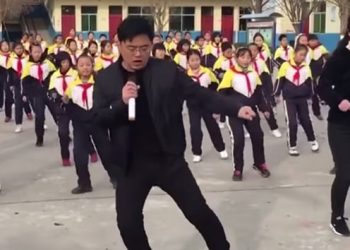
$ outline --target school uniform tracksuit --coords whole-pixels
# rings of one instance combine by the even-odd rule
[[[8,98],[7,95],[8,95],[7,91],[8,83],[8,63],[10,59],[10,54],[4,54],[0,53],[0,109],[2,109],[4,105],[4,101]],[[10,106],[13,104],[5,104],[5,112],[7,108],[8,110],[8,106]],[[12,101],[13,101],[13,95],[12,97]],[[12,103],[11,102],[7,102],[10,103]],[[7,114],[6,115],[8,118]],[[6,95],[5,93],[6,91]]]
[[[21,79],[23,70],[26,65],[28,61],[28,57],[26,56],[19,57],[18,55],[12,54],[9,61],[8,65],[9,81],[9,86],[13,89],[15,108],[15,121],[16,125],[21,125],[23,121],[23,108],[27,115],[32,113],[30,106],[30,99],[29,99],[25,102],[23,101],[22,88],[22,84]]]
[[[189,112],[190,125],[190,129],[192,148],[192,154],[198,156],[202,155],[202,143],[203,135],[201,127],[201,119],[203,118],[208,131],[212,142],[215,148],[219,152],[225,151],[225,145],[221,133],[220,129],[217,123],[212,114],[204,112],[201,109],[195,102],[188,101],[187,104]],[[199,74],[194,74],[192,70],[189,69],[187,72],[188,76],[190,77],[201,86],[205,88],[209,88],[216,91],[218,85],[218,81],[212,71],[205,67],[201,67]]]
[[[306,101],[313,95],[312,82],[312,77],[310,67],[305,63],[298,66],[292,59],[288,62],[285,62],[281,67],[278,74],[278,81],[276,87],[275,96],[279,96],[282,94],[284,101],[285,112],[288,129],[288,147],[297,147],[297,138],[298,120],[305,131],[308,141],[312,142],[316,140],[313,128],[309,114],[308,102]]]
[[[276,63],[278,66],[279,69],[285,61],[286,62],[292,59],[294,55],[294,51],[293,47],[289,46],[285,47],[281,46],[280,47],[276,49],[274,57],[275,64]]]
[[[221,44],[217,44],[213,42],[210,42],[205,48],[204,57],[202,57],[201,62],[202,65],[211,69],[212,69],[217,59],[222,55]]]
[[[51,114],[57,124],[57,121],[54,110],[54,106],[53,102],[49,99],[48,94],[48,89],[49,85],[50,77],[55,70],[55,66],[47,59],[40,62],[33,62],[29,61],[24,68],[22,75],[23,95],[29,97],[33,99],[33,106],[35,114],[35,130],[37,138],[37,142],[42,143],[44,135],[45,109],[46,105],[48,107]]]
[[[325,64],[325,57],[328,53],[327,49],[322,45],[320,45],[314,48],[309,47],[308,57],[310,61],[309,65],[311,69],[313,81],[313,89],[314,89],[312,97],[312,107],[313,113],[316,117],[321,116],[320,103],[319,97],[316,91],[315,91],[318,85],[318,82],[322,72],[324,64]]]
[[[263,97],[261,82],[259,76],[251,66],[245,71],[237,65],[226,72],[223,79],[218,88],[218,91],[233,98],[236,98],[246,105],[250,106],[253,110],[257,112],[257,105],[260,111],[265,112],[267,111],[267,106]],[[255,116],[252,121],[244,120],[237,117],[229,117],[229,127],[233,141],[233,157],[235,170],[242,172],[244,164],[244,157],[243,157],[245,142],[243,127],[246,127],[250,135],[253,149],[254,166],[262,166],[265,162],[263,132],[260,126],[260,121],[259,116]]]
[[[267,110],[270,114],[269,117],[264,116],[271,130],[272,131],[278,129],[277,121],[274,114],[272,107],[273,105],[273,85],[270,73],[268,68],[265,62],[259,57],[252,59],[252,66],[253,68],[258,74],[262,83],[262,93],[264,98],[267,105]]]
[[[90,174],[88,169],[89,155],[89,150],[90,138],[92,138],[95,144],[103,165],[111,178],[114,178],[110,171],[111,155],[109,141],[105,140],[105,138],[109,138],[106,130],[99,129],[99,127],[94,125],[93,120],[94,120],[93,103],[93,98],[94,80],[91,76],[88,82],[84,82],[79,78],[70,84],[65,92],[65,93],[71,100],[67,107],[67,112],[72,122],[73,127],[74,159],[76,170],[78,177],[78,186],[84,188],[90,188],[91,186]]]

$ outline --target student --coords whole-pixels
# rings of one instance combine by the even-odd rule
[[[84,53],[86,53],[90,56],[95,60],[96,60],[99,55],[98,50],[98,45],[96,41],[90,41]]]
[[[36,144],[37,147],[43,147],[44,135],[45,107],[47,106],[55,122],[56,122],[56,117],[54,111],[54,107],[53,103],[49,100],[48,95],[48,90],[50,78],[53,72],[56,70],[54,65],[47,59],[43,58],[43,52],[40,44],[36,43],[33,43],[30,48],[30,57],[28,62],[25,66],[23,70],[22,76],[23,94],[24,95],[23,99],[25,102],[29,98],[33,98],[33,106],[35,114],[35,122]]]
[[[234,52],[231,44],[227,42],[225,42],[221,44],[221,48],[222,54],[216,61],[213,67],[213,69],[216,75],[220,81],[223,79],[223,76],[226,71],[233,67],[236,63],[236,61],[234,57]]]
[[[283,63],[292,59],[293,57],[294,50],[288,43],[288,39],[286,35],[285,34],[281,34],[279,37],[280,46],[277,49],[274,56],[274,61],[278,64],[278,68],[280,68]]]
[[[40,34],[37,34],[35,38],[35,42],[40,43],[43,51],[44,51],[48,48],[48,44],[47,43]]]
[[[113,50],[113,54],[118,58],[119,58],[119,51],[118,44],[119,46],[118,34],[115,34],[113,38],[112,45]]]
[[[211,32],[205,32],[204,37],[205,43],[204,41],[204,46],[206,46],[210,44],[212,40],[212,36]]]
[[[177,52],[178,52],[174,58],[174,62],[186,70],[188,67],[187,58],[187,54],[190,49],[191,45],[189,41],[186,39],[182,39],[178,44],[177,48]]]
[[[100,43],[107,40],[107,36],[104,34],[100,34],[99,39],[99,43]]]
[[[23,45],[26,52],[29,52],[30,43],[29,40],[29,35],[28,33],[24,33],[21,40],[22,45]]]
[[[66,37],[65,42],[66,46],[67,45],[67,41],[70,39],[72,39],[76,40],[77,38],[76,30],[73,28],[69,31],[69,35]]]
[[[72,39],[68,39],[66,44],[67,46],[67,51],[71,58],[71,62],[73,67],[77,66],[76,65],[77,59],[80,55],[80,51],[79,53],[76,40]]]
[[[10,48],[8,42],[4,40],[3,39],[0,43],[0,111],[2,111],[4,104],[4,100],[5,102],[6,119],[11,119],[11,108],[13,101],[13,95],[9,89],[8,82],[8,63],[10,59]]]
[[[191,32],[188,31],[184,33],[184,39],[188,40],[191,44],[192,47],[194,44],[194,42],[192,38]]]
[[[227,159],[228,157],[227,151],[225,149],[225,145],[219,128],[217,123],[212,114],[204,112],[200,109],[196,103],[189,100],[187,104],[189,112],[190,126],[191,141],[192,145],[193,161],[195,163],[199,163],[202,159],[202,143],[203,135],[201,127],[201,119],[203,118],[208,131],[212,142],[215,148],[220,155],[220,159]],[[219,82],[212,71],[200,65],[200,61],[201,57],[200,53],[196,50],[190,50],[187,55],[187,57],[189,68],[187,72],[188,76],[190,77],[202,87],[209,88],[216,92],[216,90]]]
[[[84,38],[82,33],[79,33],[79,34],[76,40],[77,41],[77,45],[79,53],[82,53],[85,47],[84,48],[85,44]]]
[[[205,53],[204,66],[208,67],[209,68],[213,68],[215,61],[221,56],[222,52],[221,47],[222,37],[220,33],[217,32],[213,34],[213,36],[212,41],[206,46]]]
[[[15,122],[16,124],[15,133],[19,133],[22,132],[23,114],[23,108],[29,120],[33,119],[29,102],[28,99],[25,103],[23,100],[21,79],[23,71],[28,61],[28,57],[25,53],[24,46],[20,43],[15,43],[14,46],[13,52],[8,63],[9,75],[9,84],[14,93],[15,109]]]
[[[169,49],[170,54],[172,58],[174,58],[178,52],[177,47],[178,49],[178,45],[182,38],[182,33],[180,31],[176,31],[175,34],[174,39],[173,37],[172,42]]]
[[[104,40],[106,41],[101,42],[101,55],[95,59],[95,71],[97,72],[108,67],[118,59],[113,53],[112,45],[110,41]]]
[[[164,45],[166,49],[166,54],[171,57],[171,52],[170,54],[172,43],[172,38],[170,36],[166,36],[166,38],[164,42]]]
[[[160,34],[156,34],[154,37],[152,42],[153,44],[162,43],[162,36]]]
[[[70,120],[66,112],[66,107],[62,102],[62,98],[69,85],[77,78],[77,72],[73,69],[73,65],[70,54],[66,52],[59,52],[56,58],[57,70],[53,74],[50,79],[49,92],[55,104],[55,111],[57,118],[58,132],[60,144],[62,164],[65,167],[71,166],[69,147],[70,140],[69,133],[69,128]],[[67,42],[67,47],[70,41],[75,41],[70,38]]]
[[[56,56],[60,51],[65,51],[65,44],[64,44],[62,35],[57,35],[54,39],[54,44],[49,47],[48,50],[48,55],[52,55]]]
[[[94,87],[94,81],[93,69],[94,61],[90,56],[83,54],[78,59],[77,64],[78,78],[70,84],[65,92],[63,100],[67,105],[67,111],[72,121],[73,127],[74,155],[74,159],[76,170],[78,177],[78,186],[71,191],[72,194],[79,194],[93,191],[92,188],[88,167],[89,145],[91,136],[95,144],[101,157],[103,164],[110,176],[113,184],[115,187],[115,181],[111,178],[110,170],[107,166],[110,162],[110,151],[108,141],[104,141],[105,136],[100,136],[101,130],[94,126],[93,122],[94,114],[92,110],[93,106],[93,101],[92,99]]]
[[[261,81],[258,75],[251,65],[252,55],[248,48],[241,48],[237,50],[236,55],[237,64],[226,72],[223,79],[218,87],[218,91],[233,98],[240,100],[251,107],[256,113],[258,105],[260,111],[264,113],[265,117],[269,115],[266,103],[262,93]],[[231,133],[231,137],[233,145],[233,152],[234,166],[233,181],[241,181],[243,178],[244,156],[243,157],[245,143],[244,132],[244,127],[247,129],[250,135],[253,149],[254,169],[258,170],[262,177],[266,178],[270,176],[270,172],[267,167],[265,160],[263,132],[260,125],[260,119],[258,115],[249,121],[234,117],[229,117],[229,128]]]
[[[321,75],[322,71],[329,53],[328,52],[327,50],[320,42],[317,35],[313,34],[309,34],[308,38],[310,63],[309,65],[312,73],[313,81],[313,87],[315,91],[317,87],[320,75]],[[312,107],[313,113],[316,117],[317,119],[322,121],[323,120],[323,116],[321,115],[320,100],[318,95],[316,91],[313,92],[312,101]]]
[[[252,64],[253,68],[258,74],[260,78],[262,83],[262,87],[264,98],[265,98],[269,114],[269,116],[265,117],[268,124],[271,130],[272,135],[278,138],[282,137],[282,135],[278,128],[277,122],[273,111],[272,104],[272,99],[274,99],[273,94],[273,85],[272,80],[269,69],[268,68],[265,62],[259,56],[259,51],[258,47],[255,43],[251,43],[248,47],[252,54]]]
[[[269,47],[265,42],[265,40],[262,34],[260,33],[256,33],[253,38],[253,42],[258,45],[259,53],[259,57],[263,60],[264,60],[270,71],[271,73],[272,69],[271,58],[271,53]]]
[[[159,44],[154,44],[152,48],[152,57],[164,60],[171,60],[170,55],[169,57],[166,53],[166,49],[163,43],[157,43]]]
[[[297,149],[297,138],[298,120],[303,128],[310,143],[312,152],[319,152],[319,145],[316,140],[311,120],[309,114],[308,104],[307,100],[313,95],[312,82],[312,77],[310,67],[306,64],[305,59],[308,49],[305,45],[298,45],[295,49],[294,58],[282,65],[278,73],[278,80],[276,88],[275,95],[278,98],[282,94],[284,101],[285,112],[288,129],[287,139],[288,139],[289,154],[292,156],[299,156],[299,152]]]
[[[192,49],[196,50],[200,52],[201,58],[205,55],[205,41],[203,36],[197,36],[195,39],[195,43],[192,47]]]

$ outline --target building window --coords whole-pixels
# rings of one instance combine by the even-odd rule
[[[314,33],[325,33],[326,19],[326,3],[324,2],[322,2],[314,12]]]
[[[122,15],[122,6],[109,6],[109,14],[112,15]]]
[[[148,20],[153,27],[154,25],[154,20],[152,15],[152,11],[151,7],[137,7],[131,6],[133,7],[128,7],[128,15],[131,16],[141,16]]]
[[[239,30],[242,31],[246,31],[247,29],[247,24],[248,20],[246,19],[240,19],[239,21]],[[240,7],[240,18],[244,15],[249,14],[253,13],[252,12],[251,8],[249,7]]]
[[[96,31],[97,29],[97,7],[95,6],[83,6],[81,7],[82,19],[82,31]]]
[[[192,31],[194,30],[195,16],[195,7],[170,7],[169,10],[169,26],[170,30],[187,31]]]

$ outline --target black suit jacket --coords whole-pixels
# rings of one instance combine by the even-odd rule
[[[142,76],[144,88],[149,104],[150,111],[160,143],[165,154],[176,155],[183,157],[186,145],[184,128],[182,116],[182,111],[184,100],[190,100],[198,105],[202,109],[211,113],[219,113],[231,116],[237,115],[238,111],[242,106],[239,101],[229,97],[222,96],[211,90],[202,87],[193,81],[172,62],[150,58]],[[98,125],[110,130],[110,137],[114,160],[117,165],[127,171],[129,165],[128,154],[133,149],[129,147],[128,130],[129,125],[127,105],[122,102],[122,89],[124,85],[123,78],[121,71],[121,61],[118,61],[98,74],[94,88],[94,102],[95,120]]]

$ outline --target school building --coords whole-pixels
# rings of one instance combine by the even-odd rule
[[[166,0],[62,0],[10,0],[12,6],[2,25],[2,36],[11,40],[23,32],[40,33],[45,39],[50,41],[55,35],[61,33],[66,36],[73,27],[77,32],[81,32],[86,36],[89,31],[94,31],[97,38],[101,33],[113,37],[120,22],[129,15],[144,16],[154,23],[154,14],[151,7],[156,3],[161,3],[160,7],[166,7],[165,21],[163,31],[173,30],[190,31],[194,37],[203,32],[210,31],[221,31],[223,36],[236,43],[246,43],[249,39],[249,24],[252,20],[240,18],[251,13],[249,6],[251,0],[180,0],[174,1]],[[340,26],[337,8],[332,4],[324,3],[310,16],[309,27],[309,32],[316,32],[327,47],[331,50],[335,47],[336,41],[339,40]],[[284,17],[273,19],[274,40],[282,33],[288,33],[293,40],[294,32],[293,27],[285,14]],[[274,12],[284,13],[275,7]]]

